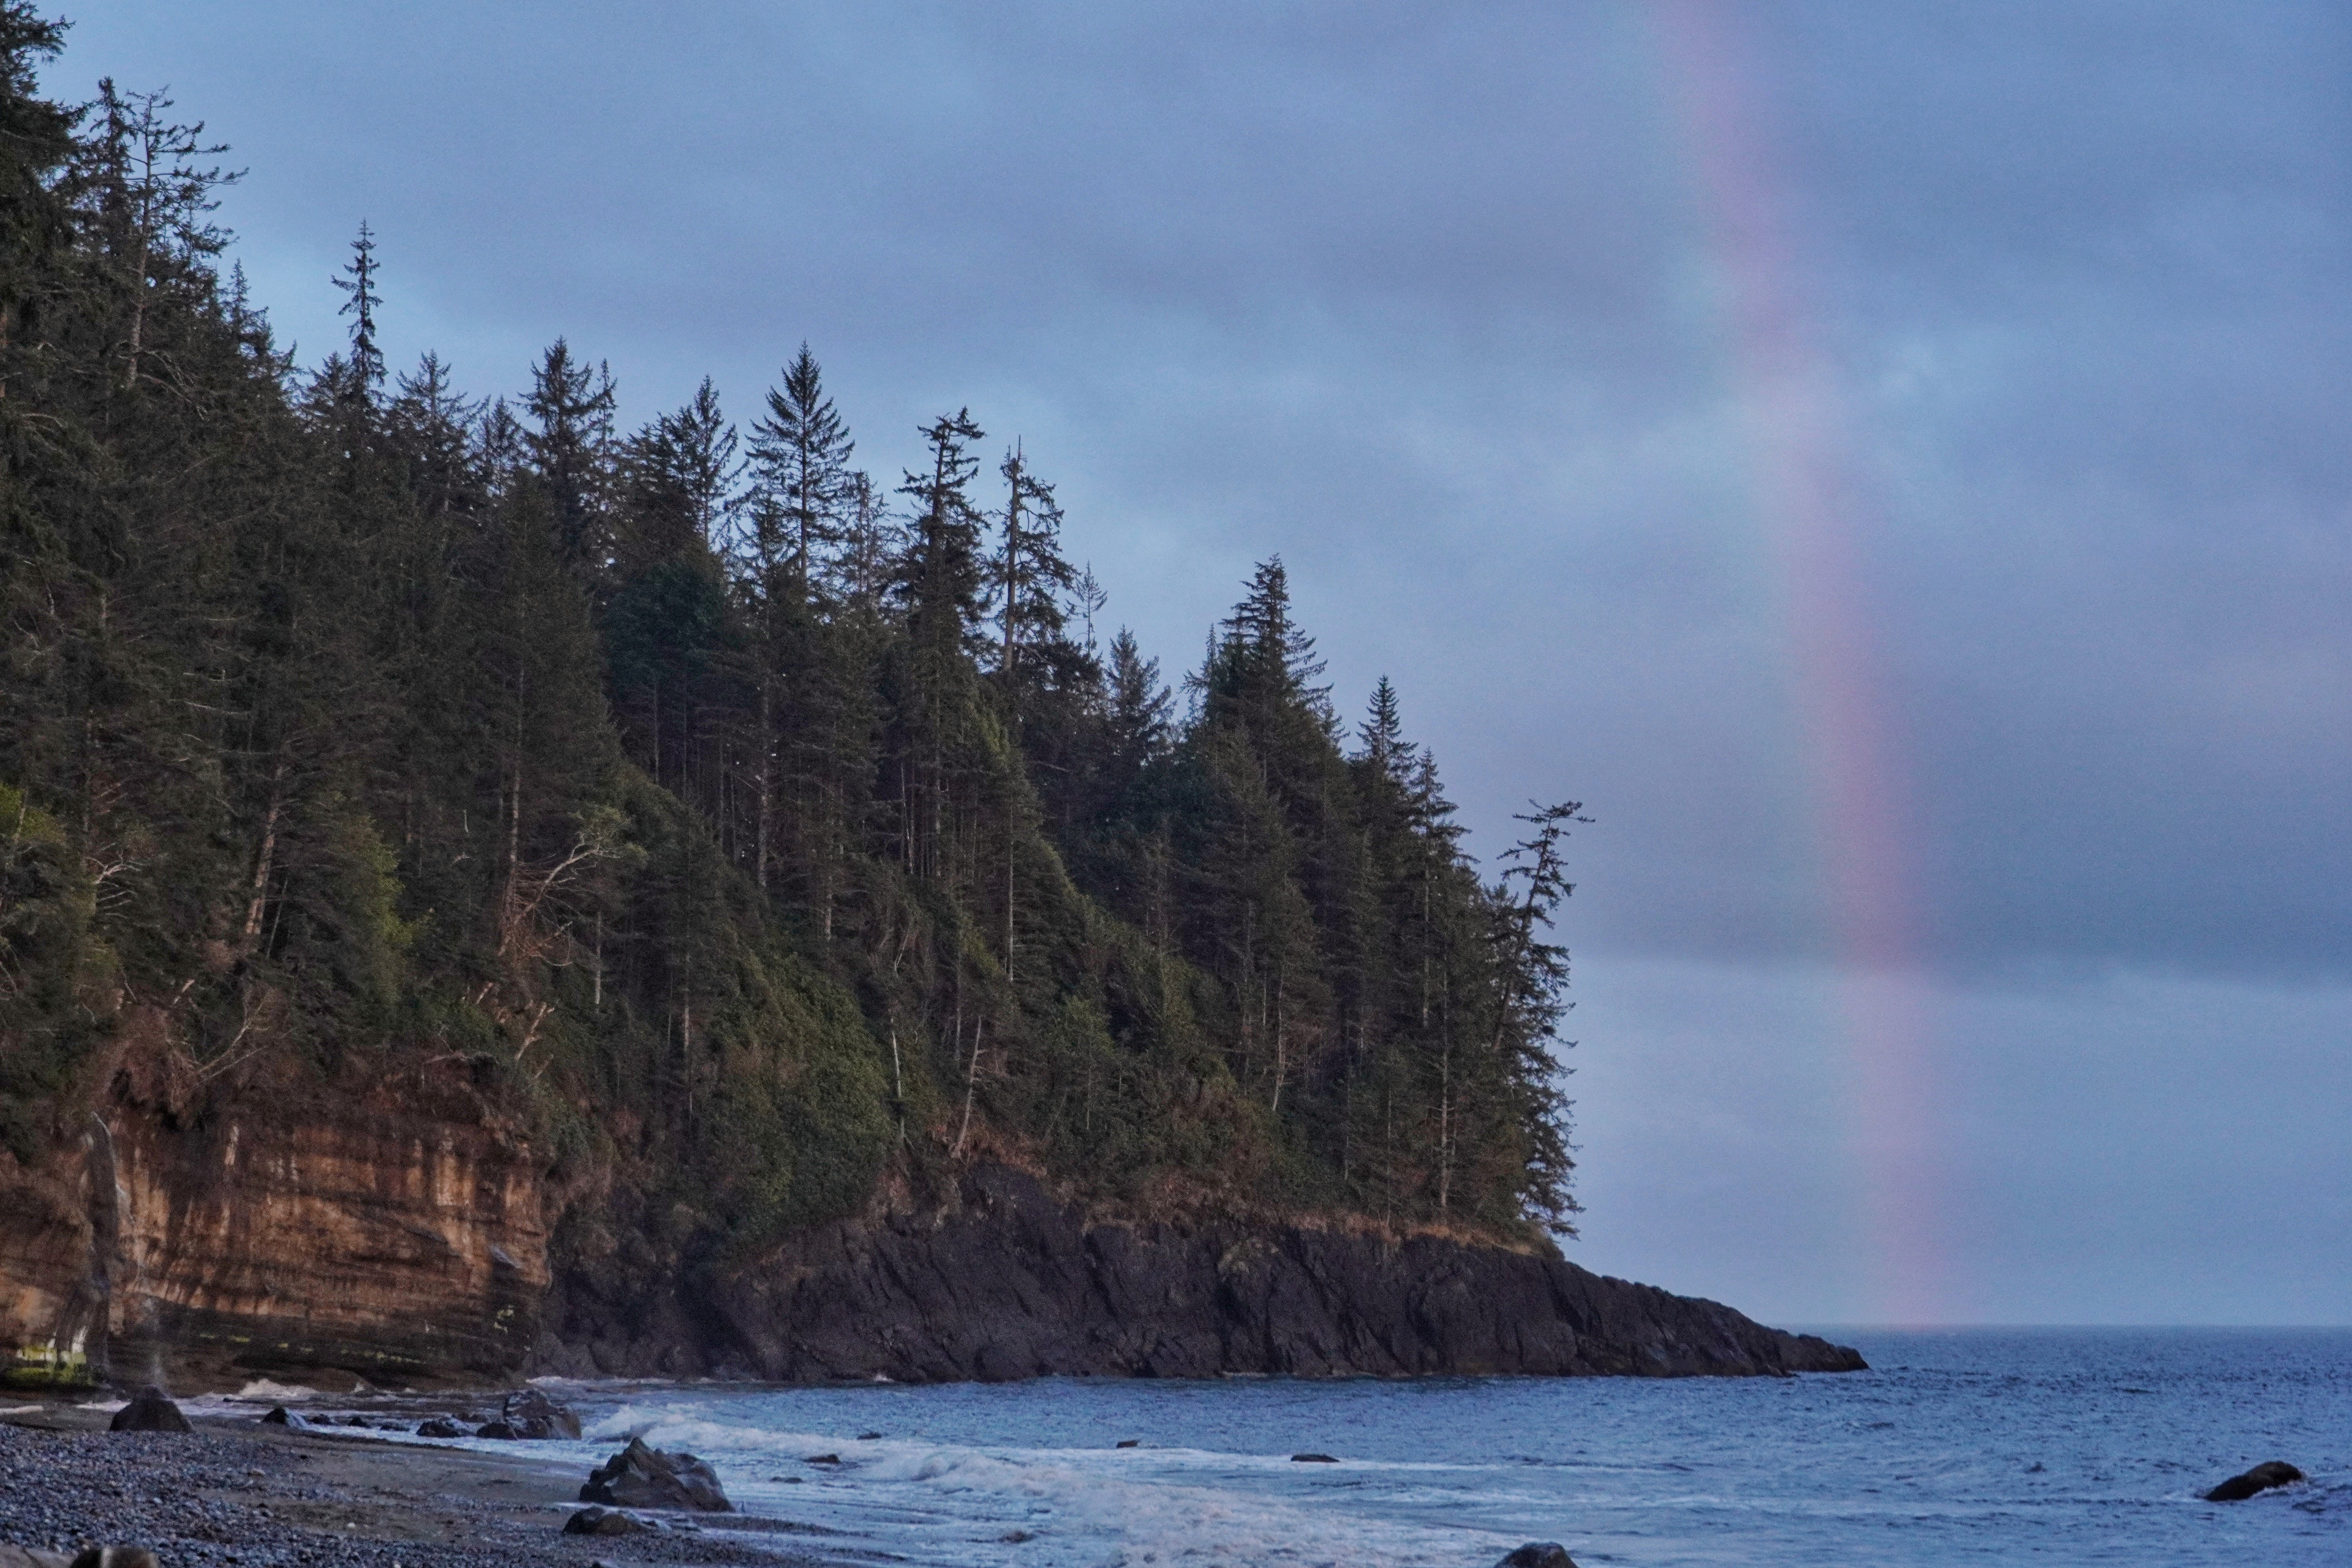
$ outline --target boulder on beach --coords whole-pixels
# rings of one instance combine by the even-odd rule
[[[416,1427],[416,1435],[431,1438],[458,1438],[467,1435],[464,1428],[455,1421],[446,1416],[436,1416],[426,1419]]]
[[[158,1432],[188,1433],[191,1429],[187,1420],[175,1404],[163,1394],[160,1388],[151,1384],[142,1389],[137,1396],[112,1416],[109,1429],[115,1432]]]
[[[1528,1542],[1501,1557],[1496,1568],[1577,1568],[1564,1546],[1557,1542]]]
[[[652,1448],[638,1436],[592,1473],[578,1496],[581,1501],[623,1507],[683,1509],[708,1511],[732,1511],[732,1504],[727,1498],[711,1466],[689,1453],[670,1454]]]
[[[2248,1500],[2262,1491],[2305,1480],[2305,1474],[2294,1467],[2282,1461],[2271,1461],[2257,1466],[2220,1484],[2203,1495],[2209,1501],[2235,1501]]]
[[[1291,1456],[1292,1462],[1308,1463],[1338,1463],[1337,1458],[1328,1454],[1308,1452],[1310,1453],[1297,1453]]]
[[[582,1425],[574,1413],[537,1388],[526,1388],[509,1394],[502,1405],[499,1420],[511,1428],[515,1437],[527,1440],[577,1439],[582,1436]]]
[[[652,1527],[626,1512],[597,1506],[591,1506],[581,1510],[570,1517],[562,1527],[562,1534],[612,1536],[645,1532]]]
[[[304,1425],[300,1417],[295,1415],[281,1405],[274,1406],[258,1419],[261,1423],[285,1426]]]
[[[502,1419],[487,1422],[477,1429],[475,1436],[481,1438],[499,1440],[516,1440],[519,1436],[517,1430],[509,1423]]]

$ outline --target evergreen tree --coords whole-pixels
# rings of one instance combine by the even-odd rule
[[[611,544],[608,511],[614,455],[612,427],[616,395],[608,369],[601,363],[593,369],[574,357],[564,339],[559,338],[545,353],[533,373],[533,387],[525,405],[536,426],[523,431],[523,446],[546,498],[559,562],[583,581],[599,575],[609,564]]]
[[[364,219],[352,246],[352,256],[342,275],[332,281],[347,298],[339,313],[352,317],[350,362],[355,396],[371,399],[385,379],[384,362],[376,340],[374,311],[382,301],[374,288],[374,241]]]
[[[788,556],[803,597],[807,595],[819,552],[842,541],[841,511],[850,498],[852,474],[847,463],[855,449],[845,426],[823,389],[821,370],[804,341],[793,361],[783,369],[783,383],[767,393],[768,415],[755,425],[750,455],[761,482],[754,517],[753,552],[765,573]]]

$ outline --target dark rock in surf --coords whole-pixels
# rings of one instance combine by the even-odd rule
[[[575,1413],[536,1388],[528,1388],[508,1395],[501,1406],[500,1421],[512,1428],[517,1438],[525,1440],[579,1439],[582,1435],[582,1426]]]
[[[807,1458],[804,1462],[811,1465],[837,1466],[843,1463],[837,1454],[826,1453]]]
[[[294,1415],[282,1405],[274,1406],[258,1419],[261,1423],[283,1426],[301,1425],[300,1418]]]
[[[466,1436],[465,1429],[456,1422],[446,1417],[436,1416],[425,1420],[416,1428],[416,1435],[431,1438],[457,1438]]]
[[[477,1429],[475,1436],[481,1438],[498,1440],[517,1440],[519,1436],[515,1428],[502,1418],[485,1423]]]
[[[1124,1439],[1117,1441],[1116,1447],[1122,1449],[1138,1447],[1140,1440],[1131,1439]]]
[[[147,1385],[124,1407],[115,1413],[110,1423],[110,1430],[115,1432],[164,1432],[186,1434],[192,1429],[179,1407],[153,1385]]]
[[[1563,1546],[1556,1542],[1528,1542],[1505,1555],[1496,1564],[1496,1568],[1577,1568],[1575,1563]]]
[[[681,1509],[707,1511],[732,1511],[732,1504],[727,1498],[711,1466],[689,1453],[671,1454],[652,1448],[640,1438],[632,1438],[627,1447],[593,1472],[578,1495],[581,1501],[625,1507]]]
[[[626,1512],[597,1506],[592,1506],[581,1510],[570,1517],[562,1527],[562,1533],[574,1535],[614,1536],[646,1532],[652,1527]]]
[[[2271,1461],[2257,1466],[2220,1484],[2203,1495],[2210,1501],[2235,1501],[2247,1500],[2264,1490],[2282,1487],[2305,1479],[2305,1474],[2294,1466],[2281,1461]]]
[[[1329,1464],[1339,1462],[1334,1456],[1319,1453],[1297,1453],[1290,1456],[1292,1462]]]

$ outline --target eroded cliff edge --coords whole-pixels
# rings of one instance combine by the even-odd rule
[[[0,1351],[17,1383],[165,1380],[185,1389],[342,1373],[383,1384],[480,1381],[527,1373],[932,1381],[1050,1375],[1770,1374],[1859,1369],[1853,1351],[1760,1326],[1730,1308],[1597,1275],[1555,1257],[1433,1237],[1198,1213],[1158,1217],[1091,1215],[1021,1169],[975,1163],[921,1195],[880,1193],[858,1215],[803,1230],[751,1259],[697,1256],[689,1233],[624,1184],[566,1187],[552,1178],[551,1159],[456,1066],[348,1082],[331,1092],[196,1094],[132,1051],[81,1132],[37,1169],[0,1173]]]

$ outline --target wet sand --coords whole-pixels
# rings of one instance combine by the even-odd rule
[[[193,1434],[108,1433],[106,1413],[69,1405],[21,1405],[0,1395],[0,1544],[69,1553],[89,1544],[135,1544],[152,1549],[164,1566],[226,1563],[268,1568],[477,1568],[528,1563],[815,1565],[805,1543],[824,1531],[811,1522],[729,1515],[645,1514],[669,1528],[614,1538],[562,1535],[583,1477],[576,1465],[533,1458],[526,1443],[510,1454],[388,1442],[340,1433],[272,1426],[247,1416],[192,1415]]]

